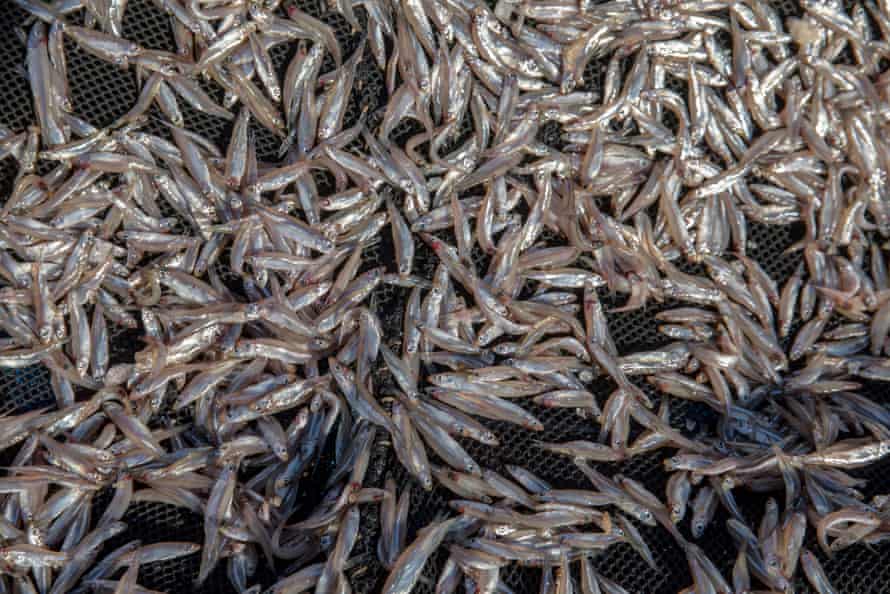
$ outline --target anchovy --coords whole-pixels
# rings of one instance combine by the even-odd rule
[[[355,39],[339,41],[332,21],[274,1],[156,0],[176,48],[152,49],[130,38],[127,1],[14,0],[27,17],[24,59],[35,120],[17,129],[0,126],[0,156],[17,169],[0,216],[0,368],[33,368],[48,376],[56,402],[38,411],[13,410],[0,419],[1,449],[17,447],[1,484],[4,588],[58,593],[75,585],[139,593],[139,566],[200,551],[198,583],[221,563],[238,592],[259,589],[258,558],[283,573],[271,592],[350,592],[355,567],[365,563],[356,541],[368,507],[380,505],[379,558],[390,572],[384,591],[409,592],[438,549],[447,560],[436,587],[496,592],[513,563],[541,569],[543,585],[556,591],[623,592],[624,587],[596,572],[590,553],[626,541],[651,566],[658,560],[627,516],[670,534],[685,552],[695,592],[731,591],[707,552],[688,541],[725,528],[738,546],[731,588],[788,591],[803,573],[817,591],[833,591],[822,568],[802,543],[811,525],[824,552],[884,541],[888,533],[853,469],[874,466],[890,453],[890,418],[871,388],[890,379],[890,317],[885,238],[890,232],[884,62],[890,26],[883,5],[804,2],[799,16],[784,18],[769,3],[675,2],[671,4],[408,0],[331,1],[325,6],[351,27]],[[204,543],[131,544],[99,557],[134,502],[165,502],[202,515]],[[114,122],[88,122],[69,64],[73,48],[135,76],[134,104]],[[591,485],[548,484],[559,472],[508,467],[509,477],[482,462],[528,433],[535,456],[568,455]],[[426,490],[440,484],[459,498],[449,519],[416,508],[399,467]],[[664,498],[651,492],[652,479],[593,468],[586,460],[634,465],[645,456],[663,457]],[[741,489],[774,494],[755,532],[739,507]],[[194,113],[234,122],[223,143],[205,134]],[[98,524],[89,516],[94,493],[111,487],[115,495]],[[658,339],[631,338],[627,328],[654,314]],[[602,94],[579,88],[600,64]],[[558,431],[568,421],[593,430],[569,437]],[[703,403],[711,410],[702,422],[687,412]],[[713,523],[721,506],[732,516],[724,527]]]

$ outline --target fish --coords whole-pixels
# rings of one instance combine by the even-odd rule
[[[203,583],[222,561],[233,588],[250,592],[260,587],[259,560],[281,571],[270,591],[349,592],[364,560],[360,528],[379,506],[378,560],[387,571],[383,592],[407,592],[418,585],[431,558],[448,557],[436,587],[497,591],[512,564],[535,568],[554,591],[621,592],[635,589],[599,574],[589,553],[626,542],[651,567],[660,564],[629,517],[670,535],[686,555],[695,592],[730,592],[730,584],[696,540],[725,529],[737,545],[732,587],[785,591],[803,574],[817,591],[834,591],[803,538],[812,527],[826,555],[850,546],[882,542],[887,532],[862,497],[865,482],[849,471],[878,464],[890,453],[890,416],[867,388],[889,380],[890,297],[884,252],[890,224],[885,185],[890,158],[883,134],[887,87],[881,60],[890,28],[881,6],[804,2],[798,16],[784,18],[767,3],[531,3],[426,0],[329,2],[322,20],[292,4],[157,0],[174,44],[155,50],[131,34],[127,2],[14,0],[26,15],[24,66],[35,120],[17,128],[0,126],[0,153],[17,171],[0,215],[0,368],[41,370],[56,398],[47,408],[0,416],[0,448],[19,447],[2,482],[2,563],[38,591],[64,592],[80,580],[97,589],[140,593],[139,567],[201,551],[195,580]],[[165,502],[202,516],[203,543],[135,544],[105,554],[101,544],[119,532],[136,502]],[[91,122],[70,67],[74,50],[134,76],[137,91],[117,121]],[[549,465],[496,467],[519,435],[540,460],[571,457],[572,486]],[[739,509],[740,489],[773,495],[756,532]],[[594,462],[632,466],[647,456],[657,458],[659,493],[653,476],[631,476]],[[452,502],[436,511],[417,506],[417,493],[440,485]],[[90,519],[91,500],[102,489],[114,489],[113,500],[97,525]],[[194,113],[233,128],[221,139],[196,122]],[[627,332],[654,318],[652,339]],[[591,91],[590,72],[602,67],[602,90]],[[570,436],[559,429],[566,418],[586,432]],[[712,423],[687,413],[704,404]],[[339,34],[329,16],[349,25]],[[718,526],[722,506],[732,519]]]

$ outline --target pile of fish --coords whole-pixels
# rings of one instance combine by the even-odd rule
[[[0,480],[0,593],[151,592],[138,584],[140,566],[200,554],[199,584],[221,565],[236,591],[348,593],[363,513],[372,505],[380,515],[376,559],[389,572],[380,591],[406,594],[423,582],[438,592],[510,592],[502,577],[511,564],[540,568],[541,592],[627,593],[595,568],[601,550],[626,542],[653,568],[658,563],[637,526],[659,526],[689,559],[690,593],[792,592],[804,575],[817,593],[836,592],[820,562],[846,547],[890,539],[890,498],[865,498],[866,482],[852,471],[890,455],[890,410],[868,396],[890,378],[890,283],[886,252],[890,225],[890,74],[890,3],[802,0],[799,16],[784,18],[764,0],[577,1],[331,0],[325,20],[277,0],[152,0],[168,16],[177,51],[149,49],[123,36],[126,0],[13,0],[27,12],[25,62],[37,121],[24,131],[0,128],[0,156],[15,160],[18,174],[0,209],[0,367],[43,366],[50,371],[56,406],[0,417],[0,441],[9,461]],[[87,122],[68,89],[66,43],[125,70],[141,85],[137,104],[108,126]],[[536,434],[536,446],[576,466],[589,484],[560,489],[522,467],[483,468],[468,451],[468,440],[496,449],[503,440],[486,421],[501,421]],[[138,501],[178,506],[203,517],[204,541],[105,546],[128,529],[125,512]],[[795,225],[799,266],[788,279],[773,278],[751,254],[753,225]],[[609,331],[610,313],[654,309],[663,347],[622,353]],[[622,461],[663,449],[667,492],[653,493],[632,477],[606,474],[596,465]],[[527,404],[572,409],[598,432],[598,440],[555,441]],[[452,494],[451,513],[414,532],[409,521],[413,489],[441,488]],[[708,530],[727,530],[739,552],[730,576],[695,542]],[[382,322],[372,297],[387,284],[407,294],[398,337]],[[671,413],[684,400],[712,410],[719,422],[697,435],[671,424]],[[380,69],[387,91],[380,108],[355,109],[362,68]],[[230,138],[208,138],[188,129],[183,106],[231,122]],[[415,481],[365,484],[370,463],[389,452]],[[273,162],[258,157],[256,135],[261,127],[278,137],[281,149]],[[739,505],[752,492],[773,494],[757,524]],[[329,21],[344,18],[359,43],[345,56]],[[393,261],[373,268],[365,254],[379,242],[392,246]],[[112,356],[111,339],[123,331],[140,339],[125,356]],[[447,560],[430,582],[427,562],[440,549]],[[279,70],[269,51],[282,44],[292,58]],[[436,259],[431,276],[414,264],[423,253]],[[333,459],[331,472],[309,486],[317,468]],[[557,126],[559,141],[544,143],[542,131]],[[730,519],[713,527],[720,506]]]

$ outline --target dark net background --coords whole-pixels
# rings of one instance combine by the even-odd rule
[[[568,409],[544,409],[528,403],[528,408],[545,423],[545,433],[534,435],[505,423],[487,422],[501,440],[496,449],[470,441],[464,444],[480,465],[505,473],[505,464],[521,465],[561,488],[589,488],[588,482],[568,459],[540,451],[532,441],[542,435],[549,441],[596,438],[599,427]],[[69,79],[75,113],[97,126],[107,126],[130,109],[140,92],[134,70],[123,70],[94,58],[66,40]],[[674,593],[692,584],[684,554],[663,529],[639,527],[654,554],[658,569],[651,568],[627,545],[616,546],[595,558],[596,569],[634,594]],[[24,67],[27,15],[7,0],[0,0],[0,122],[18,132],[34,122],[34,112]],[[183,509],[161,504],[135,503],[126,514],[129,530],[106,545],[107,551],[135,538],[147,543],[176,540],[198,542],[203,539],[202,518]],[[890,592],[890,544],[871,548],[853,547],[822,561],[838,592]],[[400,487],[412,487],[409,541],[420,527],[449,513],[447,502],[456,497],[441,487],[425,493],[403,471],[385,443],[380,442],[368,476],[368,484],[380,486],[391,475]],[[193,555],[183,559],[140,567],[140,585],[165,592],[232,593],[223,562],[200,588],[193,585],[200,557]],[[55,403],[46,369],[38,367],[0,371],[0,414],[19,413]],[[751,227],[749,252],[781,285],[799,263],[799,255],[783,253],[800,235],[794,227],[767,227],[755,224]],[[387,574],[374,555],[379,527],[376,507],[363,505],[361,533],[348,574],[354,592],[378,592]],[[652,305],[641,311],[609,314],[610,331],[621,353],[658,348],[670,341],[658,333],[653,315],[670,304]],[[124,36],[152,49],[175,50],[168,16],[149,0],[129,0],[124,23]],[[383,76],[367,52],[359,70],[344,127],[354,124],[366,108],[371,126],[379,122],[387,99]],[[400,346],[403,308],[410,290],[385,285],[371,296],[371,305],[384,324],[384,336],[391,346]],[[668,478],[661,463],[668,452],[655,452],[618,464],[598,465],[608,475],[620,473],[643,482],[652,492],[662,495]],[[727,515],[721,509],[699,544],[728,576],[737,551],[723,527]],[[297,6],[335,28],[345,58],[355,49],[359,40],[342,17],[328,10],[324,0],[299,1]],[[706,407],[679,401],[672,403],[672,424],[691,435],[709,430],[716,419]],[[226,146],[231,123],[196,112],[180,101],[187,127]],[[512,566],[502,570],[502,580],[517,594],[538,592],[541,571]],[[300,481],[305,505],[310,510],[334,463],[323,455],[321,464]],[[890,491],[890,463],[857,472],[869,481],[866,497]],[[365,268],[394,263],[391,239],[386,231],[378,244],[365,248]],[[279,142],[272,134],[255,124],[258,158],[274,161]],[[441,550],[432,559],[415,591],[430,594],[447,553]],[[138,333],[117,331],[112,348],[116,361],[130,359]],[[758,522],[765,498],[738,490],[735,495],[750,521]],[[430,278],[437,263],[433,254],[419,241],[415,273]],[[9,194],[17,167],[12,159],[0,160],[0,201]],[[586,90],[599,92],[607,63],[593,61],[585,72]],[[261,560],[255,579],[267,586],[291,571],[283,562],[270,570]],[[272,49],[273,58],[281,73],[295,53],[295,43]],[[561,130],[553,122],[542,129],[539,139],[559,149]],[[801,14],[796,2],[787,0],[770,0],[783,16]],[[420,129],[404,124],[391,137],[400,144]],[[331,180],[320,175],[316,181],[321,195],[332,192]],[[611,388],[607,383],[594,383],[590,388],[604,400]],[[166,136],[164,125],[154,119],[145,126],[148,131]],[[605,307],[621,305],[623,298],[601,294]],[[95,498],[96,518],[109,498],[110,492]],[[796,582],[797,592],[812,592],[803,579]],[[220,101],[223,95],[219,87],[206,87]],[[807,546],[818,552],[811,528]],[[883,389],[868,390],[873,398],[883,398]],[[331,57],[327,57],[322,73],[333,69]],[[388,380],[382,372],[376,384],[385,388]],[[358,18],[364,23],[364,9],[357,7]],[[489,263],[480,255],[476,265],[485,266]],[[468,119],[461,132],[471,133]],[[153,106],[151,116],[163,117]]]

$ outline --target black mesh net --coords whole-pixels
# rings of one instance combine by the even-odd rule
[[[663,529],[639,526],[654,555],[658,567],[650,568],[628,544],[612,547],[595,559],[596,569],[633,593],[674,593],[692,583],[684,553]],[[135,74],[100,61],[68,43],[66,47],[74,112],[97,126],[107,125],[128,111],[137,99],[139,89]],[[462,443],[480,465],[503,473],[509,463],[525,467],[558,487],[587,488],[586,479],[568,459],[541,451],[533,442],[537,436],[505,423],[489,422],[501,441],[497,448],[466,441]],[[0,118],[3,124],[18,131],[33,123],[34,113],[23,65],[26,13],[6,1],[0,13]],[[201,516],[164,504],[136,503],[123,518],[130,529],[106,544],[107,552],[134,538],[146,543],[174,540],[200,542],[203,536]],[[870,548],[853,547],[826,559],[819,554],[831,581],[840,592],[887,592],[890,587],[890,565],[881,562],[890,552],[890,544]],[[378,443],[367,482],[378,487],[391,475],[399,485],[413,488],[408,539],[429,522],[449,513],[447,502],[455,497],[441,486],[425,493],[403,470],[385,443]],[[233,592],[222,563],[200,588],[193,585],[200,559],[196,555],[140,568],[140,585],[165,592]],[[54,404],[48,372],[40,366],[15,370],[0,370],[0,414],[26,411]],[[800,234],[796,227],[769,227],[753,223],[750,227],[749,253],[781,285],[799,263],[800,253],[784,253]],[[355,592],[377,592],[387,574],[375,556],[379,520],[374,506],[363,506],[361,532],[347,576]],[[657,348],[670,341],[658,332],[653,315],[670,304],[630,312],[609,314],[610,331],[621,354]],[[124,35],[148,48],[174,50],[169,17],[149,0],[129,0],[124,21]],[[368,53],[358,69],[356,88],[343,126],[353,125],[365,110],[372,125],[378,121],[386,101],[385,79]],[[599,427],[568,409],[549,409],[528,405],[529,410],[544,422],[547,441],[595,438]],[[370,304],[383,322],[385,339],[394,347],[399,346],[404,306],[410,290],[384,284],[371,295]],[[619,463],[599,465],[608,476],[619,472],[642,482],[652,493],[663,493],[668,477],[661,464],[666,454],[657,452]],[[698,544],[727,576],[737,553],[723,526],[727,517],[722,510]],[[328,10],[324,0],[299,1],[299,7],[333,27],[346,57],[358,46],[359,38],[341,16]],[[225,146],[232,124],[181,105],[187,127]],[[672,425],[692,435],[714,420],[705,407],[680,401],[672,408]],[[511,565],[502,574],[505,583],[517,594],[538,592],[541,571]],[[378,243],[365,249],[364,267],[391,266],[394,256],[390,234],[383,232]],[[890,492],[890,465],[882,464],[858,472],[869,481],[865,496]],[[280,141],[263,127],[254,126],[259,159],[275,160]],[[607,63],[594,61],[585,69],[585,89],[600,97]],[[427,566],[416,592],[434,592],[435,579],[447,555],[440,550]],[[415,275],[431,278],[437,262],[428,247],[418,241]],[[739,491],[736,495],[746,516],[759,518],[765,497]],[[118,331],[113,346],[115,356],[124,359],[133,351],[136,333]],[[0,160],[0,196],[8,195],[16,172],[13,159]],[[285,573],[288,566],[264,567],[262,560],[256,578],[266,586]],[[293,56],[294,44],[284,44],[271,53],[281,72]],[[556,123],[543,129],[538,139],[559,149],[560,129]],[[800,6],[789,0],[770,1],[783,16],[800,15]],[[400,144],[418,131],[416,125],[403,123],[391,135]],[[151,111],[150,132],[167,135],[160,112]],[[324,463],[306,483],[305,491],[325,482]],[[332,181],[320,175],[316,181],[320,194],[332,193]],[[622,299],[602,292],[603,305],[609,308],[621,305]],[[610,387],[594,384],[590,388],[604,400]],[[96,518],[108,500],[107,495],[96,499]],[[805,580],[798,579],[796,592],[812,592]],[[207,90],[217,99],[222,99],[222,90],[209,84]],[[321,71],[328,72],[334,67],[329,56]],[[471,130],[468,117],[457,137]],[[877,388],[869,395],[880,400],[885,394]],[[364,24],[365,13],[357,6],[358,19]],[[818,552],[812,535],[806,546]]]

